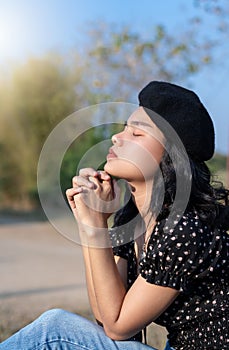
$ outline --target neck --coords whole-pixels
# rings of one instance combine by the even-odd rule
[[[151,181],[132,184],[130,183],[131,192],[136,206],[143,219],[145,224],[146,230],[151,227],[153,222],[155,223],[155,219],[151,209],[150,208],[152,194],[153,188],[153,180],[149,180]]]
[[[143,220],[141,224],[139,230],[140,228],[141,235],[137,237],[140,241],[140,251],[146,252],[148,245],[149,240],[154,228],[156,221],[155,216],[151,209],[151,200],[153,188],[153,181],[149,182],[151,183],[137,184],[134,185],[130,183],[132,195],[136,206],[137,206],[138,210],[141,215]]]
[[[146,192],[146,187],[145,183],[137,185],[135,184],[130,184],[131,193],[136,206],[138,210],[141,215],[143,214],[144,206],[145,208]]]

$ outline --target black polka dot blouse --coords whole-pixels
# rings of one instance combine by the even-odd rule
[[[157,223],[148,243],[147,251],[143,253],[138,264],[134,247],[134,241],[117,246],[117,238],[121,244],[125,233],[115,228],[111,230],[111,236],[114,243],[113,253],[128,260],[128,287],[130,288],[139,273],[149,283],[173,288],[180,291],[179,296],[170,306],[155,322],[167,328],[170,345],[177,350],[206,349],[229,349],[228,324],[228,254],[229,236],[226,231],[218,229],[212,230],[200,220],[196,213],[189,212],[180,217],[176,216],[173,229],[169,230],[167,226],[167,219]]]

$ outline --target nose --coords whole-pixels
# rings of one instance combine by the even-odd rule
[[[121,133],[117,133],[119,134],[114,134],[111,139],[111,140],[114,145],[121,146],[122,142],[122,138],[120,137],[121,135]]]

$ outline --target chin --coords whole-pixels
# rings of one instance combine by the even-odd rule
[[[110,162],[106,162],[104,166],[104,171],[105,171],[112,176],[117,176],[117,168],[112,166],[111,164],[110,166]]]
[[[111,161],[107,161],[109,162],[105,163],[104,170],[110,175],[117,178],[125,180],[129,182],[131,182],[139,178],[139,176],[142,177],[142,174],[134,167],[126,167],[126,163],[115,164]]]

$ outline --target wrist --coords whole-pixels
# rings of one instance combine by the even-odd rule
[[[100,248],[106,248],[111,247],[110,235],[108,230],[107,223],[103,227],[92,225],[94,226],[84,225],[80,224],[79,229],[79,234],[82,246],[83,245],[84,246]]]

